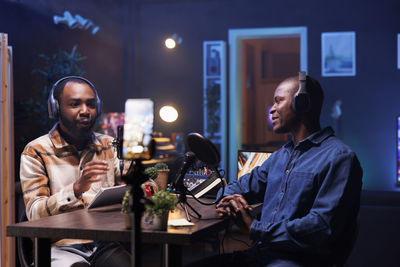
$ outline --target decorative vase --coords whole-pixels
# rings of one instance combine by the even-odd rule
[[[162,170],[158,170],[158,175],[155,181],[157,184],[159,188],[159,190],[166,190],[167,186],[168,177],[169,169],[164,169]]]
[[[144,212],[142,219],[142,229],[147,230],[156,230],[163,231],[167,230],[169,211],[165,212],[160,216],[148,213],[149,212]]]

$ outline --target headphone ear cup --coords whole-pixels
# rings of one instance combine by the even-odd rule
[[[60,113],[59,110],[59,104],[57,100],[55,100],[54,103],[54,107],[55,111],[54,114],[54,118],[58,118]]]
[[[297,92],[293,95],[292,104],[292,109],[295,113],[299,115],[307,113],[311,108],[311,101],[309,93],[307,91],[307,77],[305,72],[300,71],[299,74],[299,88]]]
[[[292,103],[292,107],[293,111],[297,114],[302,114],[307,113],[310,109],[310,99],[309,94],[305,93],[299,93],[294,95]]]
[[[52,107],[51,105],[52,105],[50,100],[49,99],[47,103],[48,109],[48,115],[50,119],[54,118]]]
[[[101,114],[102,113],[101,110],[102,104],[100,99],[97,94],[97,91],[96,93],[97,103],[96,118],[98,118]]]
[[[48,102],[48,110],[49,118],[52,119],[57,119],[58,117],[58,109],[59,109],[58,105],[58,101],[54,100],[55,99],[51,97],[53,96],[50,96]]]

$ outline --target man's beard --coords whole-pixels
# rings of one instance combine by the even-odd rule
[[[287,128],[288,127],[282,126],[278,127],[278,128],[274,130],[273,129],[274,133],[281,134],[287,133],[291,131]]]
[[[72,136],[72,137],[77,138],[86,138],[90,136],[92,132],[93,127],[95,123],[95,118],[91,118],[90,123],[87,127],[82,128],[78,128],[77,126],[77,122],[75,121],[76,120],[72,121],[64,117],[62,113],[60,113],[60,121]]]

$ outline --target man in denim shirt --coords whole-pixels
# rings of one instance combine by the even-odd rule
[[[250,250],[221,255],[212,259],[212,266],[332,266],[339,263],[343,263],[355,237],[360,200],[362,169],[354,152],[337,138],[330,127],[321,130],[319,120],[323,99],[322,88],[316,80],[308,76],[305,82],[308,107],[300,111],[295,109],[292,104],[294,96],[298,91],[300,82],[297,77],[288,78],[277,86],[274,96],[274,104],[270,112],[274,133],[290,133],[293,138],[280,149],[272,154],[264,164],[245,175],[225,188],[224,197],[217,206],[217,212],[222,216],[233,216],[240,228],[248,232],[255,245]],[[250,216],[251,209],[249,205],[258,202],[263,202],[261,218],[257,220]]]

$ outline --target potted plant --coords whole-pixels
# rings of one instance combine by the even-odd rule
[[[132,227],[132,215],[130,209],[130,203],[132,203],[132,201],[130,201],[131,197],[131,189],[127,189],[123,197],[122,204],[121,213],[123,214],[126,228],[129,229]]]
[[[155,180],[160,190],[166,190],[167,187],[168,175],[169,172],[168,165],[164,163],[156,163],[154,167],[157,171],[157,176]]]
[[[175,209],[178,202],[176,195],[166,191],[158,191],[152,196],[147,199],[148,200],[145,206],[145,213],[143,217],[142,223],[142,227],[147,230],[166,230],[167,228],[168,216],[169,212]]]
[[[164,163],[158,163],[153,166],[154,167],[149,167],[145,169],[144,173],[149,177],[149,180],[153,180],[155,181],[157,185],[159,190],[166,190],[168,177],[168,171],[169,173],[168,165]]]
[[[154,167],[148,167],[144,170],[144,174],[150,179],[155,180],[157,178],[158,174],[158,170]]]

